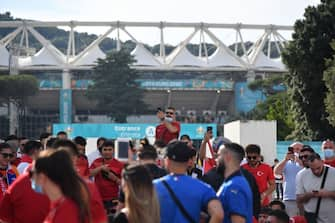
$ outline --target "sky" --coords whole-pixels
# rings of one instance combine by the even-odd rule
[[[316,5],[320,3],[320,0],[208,0],[204,1],[198,0],[137,0],[51,0],[1,0],[0,7],[0,12],[3,13],[9,11],[14,17],[28,19],[44,21],[67,21],[71,20],[82,21],[144,21],[157,22],[161,21],[172,22],[195,22],[218,23],[235,23],[258,24],[293,25],[296,20],[303,18],[304,9],[310,5]],[[148,30],[138,30],[134,29],[135,37],[138,35],[139,40],[145,42],[154,42],[159,41],[159,31],[155,32]],[[177,34],[170,34],[171,42],[181,41],[182,35],[179,30]],[[95,29],[86,27],[82,30],[78,28],[78,31],[85,31],[101,34],[105,29]],[[227,34],[222,38],[233,38],[234,34]],[[187,36],[186,30],[184,35]]]

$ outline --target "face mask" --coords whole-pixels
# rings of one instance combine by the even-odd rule
[[[43,194],[43,191],[41,186],[36,184],[35,180],[32,179],[31,182],[31,187],[35,192],[39,194]]]
[[[165,117],[165,120],[168,122],[172,122],[173,120],[173,118],[171,117]]]
[[[332,149],[324,149],[324,154],[325,158],[330,158],[334,156],[335,154],[334,155],[334,150]]]

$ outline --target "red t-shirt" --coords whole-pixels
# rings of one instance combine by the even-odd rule
[[[26,173],[19,176],[15,181],[8,189],[5,194],[3,200],[0,204],[0,219],[6,222],[25,223],[27,222],[42,223],[49,211],[50,202],[46,195],[39,194],[35,192],[31,189],[31,182],[27,173]]]
[[[324,160],[324,163],[330,166],[335,167],[335,159],[334,159],[330,161]]]
[[[92,221],[92,223],[97,223],[108,222],[106,212],[103,205],[101,196],[94,182],[88,181],[90,180],[85,180],[85,182],[88,188],[90,195],[90,210]]]
[[[65,223],[63,222],[79,223],[79,210],[77,206],[71,199],[65,198],[64,197],[60,199],[51,203],[49,212],[43,223]]]
[[[114,181],[107,179],[105,179],[102,175],[100,171],[94,178],[95,178],[95,182],[103,200],[110,200],[114,199],[118,197],[119,187],[119,185]],[[101,165],[105,165],[107,164],[110,170],[113,173],[119,178],[121,178],[121,174],[124,164],[121,162],[115,159],[105,160],[102,158],[98,158],[91,164],[90,169],[94,169],[101,166]]]
[[[268,182],[275,179],[272,168],[268,165],[263,163],[261,163],[256,167],[251,167],[248,163],[241,166],[248,171],[255,177],[257,185],[258,185],[258,189],[260,193],[260,194],[264,192],[268,189]],[[269,202],[268,198],[264,199],[263,205],[267,205]]]
[[[170,132],[166,127],[164,123],[162,123],[156,127],[155,134],[156,141],[157,140],[163,140],[164,143],[167,144],[172,140],[174,139],[178,139],[180,131],[180,123],[178,122],[172,122],[171,124],[178,129],[177,132],[173,133]]]
[[[79,156],[76,162],[76,165],[75,166],[77,171],[79,175],[80,176],[86,178],[88,178],[89,174],[89,167],[88,160],[83,156]]]

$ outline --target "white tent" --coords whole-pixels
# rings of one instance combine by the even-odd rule
[[[202,67],[206,66],[206,61],[205,63],[202,59],[191,54],[185,47],[181,48],[181,46],[178,46],[166,59],[167,63],[171,66],[187,66]]]
[[[62,56],[58,57],[49,52],[45,47],[42,47],[36,54],[30,57],[19,58],[19,65],[22,66],[41,66],[39,65],[46,66],[57,66],[61,65],[65,63],[65,59],[64,56]]]
[[[95,65],[98,58],[104,59],[106,56],[106,54],[100,49],[98,45],[95,45],[91,50],[87,52],[78,60],[73,64],[79,66],[91,65]]]
[[[224,48],[218,47],[214,53],[210,56],[208,57],[207,64],[208,67],[244,67],[242,63],[235,58],[228,54]],[[203,59],[206,60],[206,59],[207,58]]]
[[[141,66],[159,66],[160,64],[158,60],[145,48],[143,44],[139,43],[138,43],[135,48],[131,53],[131,55],[133,55],[136,61],[134,64],[134,65]]]

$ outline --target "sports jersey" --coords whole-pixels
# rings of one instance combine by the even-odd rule
[[[77,160],[75,166],[78,173],[81,177],[86,177],[86,179],[89,175],[89,170],[88,161],[86,157],[82,155],[80,155]]]
[[[324,163],[330,166],[335,167],[335,159],[331,160],[324,160]]]
[[[107,222],[107,217],[106,212],[103,205],[101,196],[94,182],[89,181],[88,179],[84,179],[90,194],[90,210],[92,221],[92,223],[98,223]]]
[[[170,174],[158,179],[153,181],[157,192],[160,204],[160,212],[161,223],[173,223],[188,222],[172,198],[169,192],[162,182],[165,180],[174,192],[188,213],[194,220],[195,222],[199,222],[200,216],[200,212],[207,210],[208,203],[213,199],[217,199],[214,191],[209,185],[202,182],[198,180],[186,175],[182,175]]]
[[[50,203],[48,197],[44,195],[37,193],[31,189],[31,182],[28,173],[23,173],[25,174],[19,176],[15,181],[8,189],[5,194],[3,200],[0,204],[0,219],[6,222],[25,223],[27,222],[42,223],[49,211]]]
[[[156,140],[161,140],[166,144],[168,144],[171,140],[176,139],[178,139],[180,131],[180,123],[175,121],[176,122],[171,122],[172,125],[178,129],[177,132],[173,133],[170,132],[167,128],[164,123],[159,124],[156,128],[155,133],[156,133],[155,136]]]
[[[104,178],[101,172],[100,172],[94,177],[96,185],[100,193],[103,200],[106,201],[114,199],[118,197],[119,187],[119,186],[115,181],[108,179]],[[121,174],[124,164],[119,161],[115,159],[106,160],[102,158],[98,158],[91,164],[90,169],[94,169],[103,165],[107,164],[111,172],[119,178],[121,178]]]
[[[248,171],[255,177],[258,187],[258,189],[260,193],[261,194],[267,190],[268,188],[268,182],[275,179],[272,168],[269,165],[262,163],[255,167],[251,167],[248,163],[241,166]],[[265,198],[263,202],[263,205],[267,205],[269,203],[269,199],[267,198]]]
[[[71,199],[64,197],[62,197],[56,201],[52,202],[50,206],[50,210],[48,214],[43,223],[65,223],[63,222],[79,223],[79,209],[75,203]],[[84,221],[87,222],[89,221]]]
[[[218,196],[223,206],[224,212],[224,223],[231,223],[231,215],[238,215],[243,217],[246,219],[246,223],[252,223],[253,219],[253,200],[251,190],[249,184],[245,178],[239,170],[230,176],[225,180],[220,188],[217,193],[217,197]]]

